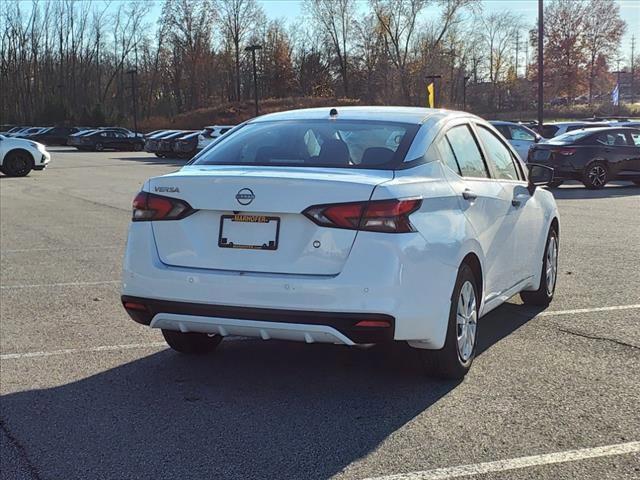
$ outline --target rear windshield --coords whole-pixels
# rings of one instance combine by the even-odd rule
[[[402,160],[418,129],[418,125],[391,122],[335,120],[297,120],[249,123],[228,136],[221,139],[216,145],[194,161],[195,165],[259,165],[282,166],[389,169]]]
[[[578,131],[574,131],[562,134],[552,139],[546,143],[575,143],[575,142],[593,134],[593,132],[585,130],[580,130]]]

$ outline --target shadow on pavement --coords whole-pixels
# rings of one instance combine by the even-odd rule
[[[24,446],[30,461],[47,478],[157,479],[164,478],[262,478],[295,479],[328,478],[377,448],[387,437],[440,400],[459,384],[425,378],[412,350],[402,345],[364,349],[325,345],[310,345],[272,341],[225,341],[216,355],[190,358],[165,350],[66,385],[5,395],[2,399],[3,424]],[[481,323],[479,345],[481,353],[528,321],[536,312],[508,304],[485,317]]]

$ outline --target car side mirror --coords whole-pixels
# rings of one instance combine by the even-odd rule
[[[529,163],[527,166],[529,171],[528,180],[528,187],[531,194],[534,192],[537,186],[546,186],[550,184],[553,180],[554,176],[554,169],[545,165],[533,164]]]

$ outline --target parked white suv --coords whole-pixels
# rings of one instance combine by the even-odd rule
[[[397,341],[408,342],[435,375],[458,378],[466,374],[475,356],[478,319],[519,292],[525,304],[548,305],[555,291],[558,251],[558,213],[552,193],[536,186],[552,181],[552,168],[531,165],[530,174],[506,141],[489,123],[471,114],[410,107],[339,107],[282,112],[254,118],[215,144],[178,172],[149,179],[135,198],[123,268],[122,303],[135,321],[161,330],[169,346],[182,353],[212,352],[226,335],[350,345]]]
[[[202,150],[216,139],[225,134],[234,127],[227,125],[225,126],[209,126],[205,127],[198,137],[198,142],[197,149],[198,151]]]
[[[8,176],[27,176],[31,170],[43,170],[51,160],[50,155],[43,144],[29,140],[7,137],[0,135],[0,171]]]

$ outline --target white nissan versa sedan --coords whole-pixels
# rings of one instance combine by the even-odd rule
[[[226,335],[354,345],[404,340],[418,350],[431,374],[455,379],[465,375],[475,355],[478,319],[519,292],[525,304],[547,305],[553,297],[557,270],[559,224],[557,207],[551,192],[535,187],[552,181],[553,169],[532,164],[528,173],[514,151],[489,123],[467,113],[419,108],[389,107],[348,107],[301,110],[264,115],[235,128],[177,172],[148,180],[133,202],[133,215],[124,262],[122,303],[134,321],[161,329],[169,346],[182,353],[212,352]]]

